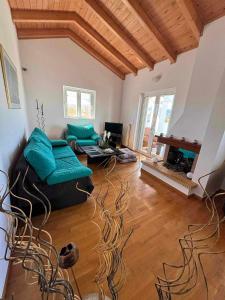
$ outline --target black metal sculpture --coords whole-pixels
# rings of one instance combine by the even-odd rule
[[[25,271],[26,279],[27,283],[39,285],[42,300],[43,299],[49,299],[49,295],[61,295],[63,299],[69,300],[80,299],[79,297],[75,295],[72,287],[69,281],[68,273],[62,270],[59,266],[59,256],[56,249],[53,245],[51,235],[43,229],[49,217],[51,210],[51,206],[46,196],[34,185],[33,186],[36,192],[35,195],[26,189],[26,177],[29,167],[28,167],[24,175],[18,174],[17,179],[11,187],[9,185],[9,179],[7,174],[0,170],[0,172],[6,179],[6,186],[0,189],[0,212],[7,220],[8,228],[0,227],[5,233],[6,247],[4,259],[21,265]],[[39,226],[34,226],[32,222],[32,205],[29,200],[29,196],[33,197],[43,205],[45,212]],[[18,198],[20,201],[28,203],[30,208],[28,216],[20,208],[7,204],[4,202],[9,195]],[[23,176],[23,188],[27,195],[27,198],[19,197],[13,193],[13,188],[20,176]]]

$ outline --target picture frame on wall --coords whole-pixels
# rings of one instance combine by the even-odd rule
[[[17,71],[15,66],[10,58],[4,49],[2,45],[0,45],[0,57],[3,75],[5,87],[6,94],[8,103],[8,107],[11,109],[19,109],[21,108],[19,95],[18,80]]]

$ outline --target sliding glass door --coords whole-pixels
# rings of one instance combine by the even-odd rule
[[[157,93],[154,95],[148,95],[142,94],[140,106],[140,110],[138,126],[137,130],[136,143],[136,148],[141,152],[148,154],[159,154],[160,149],[157,146],[155,135],[159,135],[161,134],[166,135],[168,130],[170,120],[172,112],[173,103],[175,95],[173,91],[172,93],[167,92],[168,93]]]

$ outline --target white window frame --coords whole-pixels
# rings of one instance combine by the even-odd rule
[[[96,91],[82,88],[73,87],[64,85],[63,88],[63,102],[64,114],[64,118],[71,119],[76,119],[89,120],[93,120],[95,119],[95,115],[96,97]],[[81,116],[81,94],[82,92],[91,94],[93,106],[93,113],[91,118],[85,118]],[[72,117],[70,117],[66,115],[67,107],[67,96],[66,94],[67,90],[73,91],[77,92],[77,104],[78,116]]]
[[[156,97],[156,101],[159,105],[159,101],[160,97],[167,94],[168,95],[174,95],[173,105],[172,108],[171,115],[171,119],[173,118],[175,102],[176,98],[176,89],[174,88],[170,88],[168,89],[158,90],[150,92],[144,92],[140,94],[139,101],[137,116],[137,119],[135,129],[135,133],[134,146],[135,150],[140,152],[146,155],[146,153],[141,151],[140,148],[140,139],[141,134],[140,130],[141,114],[141,108],[144,102],[144,99],[148,97]],[[149,140],[148,143],[148,152],[150,156],[151,150],[151,144]],[[171,122],[168,127],[168,133],[171,127]],[[155,111],[157,109],[156,107]]]

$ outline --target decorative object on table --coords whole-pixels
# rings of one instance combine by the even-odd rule
[[[107,154],[115,153],[114,152],[114,150],[110,148],[105,148],[107,149],[103,149],[103,152]]]
[[[128,148],[121,148],[120,150],[121,154],[117,156],[117,160],[121,163],[136,162],[137,160],[137,158],[135,152],[134,152]]]
[[[59,266],[63,269],[70,269],[72,273],[73,278],[75,283],[78,294],[80,298],[81,300],[82,298],[78,284],[76,278],[73,268],[73,267],[77,262],[79,258],[79,250],[76,245],[77,244],[71,243],[69,243],[69,244],[61,249],[59,256]]]
[[[99,145],[102,149],[106,149],[109,148],[109,145],[111,134],[112,133],[108,132],[105,130],[103,134],[102,140],[100,140]]]
[[[0,56],[4,81],[6,94],[9,108],[17,109],[21,108],[19,96],[18,80],[16,67],[15,66],[10,58],[7,54],[2,45],[0,45]]]
[[[112,174],[115,169],[116,163],[116,157],[112,156],[109,162],[107,161],[105,172],[105,183],[102,183],[99,191],[95,197],[92,196],[95,202],[95,209],[92,222],[97,226],[100,234],[99,242],[97,246],[97,249],[99,257],[99,265],[95,279],[99,292],[90,294],[81,298],[84,300],[110,300],[106,295],[104,285],[107,284],[112,300],[116,300],[119,299],[119,292],[125,283],[126,275],[125,265],[123,259],[123,251],[129,239],[133,232],[132,228],[126,229],[125,214],[128,208],[130,199],[128,193],[129,186],[127,181],[116,175],[113,179]],[[100,224],[95,218],[98,211]],[[119,187],[114,183],[119,181],[120,181]],[[110,198],[110,203],[107,202]]]
[[[44,227],[49,218],[51,211],[51,205],[46,196],[33,184],[32,192],[27,189],[26,184],[26,176],[29,170],[29,166],[24,174],[19,173],[13,185],[9,188],[9,179],[6,173],[0,170],[0,174],[4,176],[3,182],[6,182],[5,188],[1,186],[0,191],[0,212],[8,221],[6,224],[7,228],[0,227],[0,228],[5,236],[6,248],[4,259],[10,261],[14,264],[20,264],[25,271],[25,278],[27,283],[33,285],[38,285],[40,289],[41,299],[49,299],[50,295],[54,296],[59,294],[63,299],[70,300],[79,300],[80,298],[76,295],[74,293],[72,286],[69,281],[69,275],[66,270],[62,270],[59,266],[59,256],[56,249],[53,244],[51,235],[44,229]],[[35,197],[36,201],[42,204],[45,212],[39,225],[33,225],[32,220],[32,202],[28,199],[32,196]],[[19,199],[19,201],[28,204],[30,209],[26,215],[19,207],[7,204],[4,200],[10,195]],[[14,186],[20,177],[22,177],[22,186],[26,194],[26,198],[17,196],[14,192]]]
[[[45,132],[45,122],[44,111],[43,102],[40,106],[38,99],[36,99],[36,111],[37,109],[36,118],[37,124],[38,128],[39,128],[43,131]]]
[[[209,194],[203,186],[202,182],[207,176],[221,172],[222,167],[199,178],[198,182],[204,193],[205,197],[205,204],[209,214],[208,220],[201,224],[190,224],[187,228],[187,233],[182,236],[179,240],[179,244],[181,255],[181,259],[180,263],[174,264],[163,263],[163,276],[158,276],[157,279],[156,287],[158,294],[159,300],[171,300],[180,295],[183,300],[183,297],[194,289],[199,289],[202,279],[205,289],[205,295],[202,294],[201,299],[209,299],[209,288],[206,274],[204,268],[204,262],[203,258],[208,255],[211,256],[225,253],[225,250],[217,250],[216,247],[220,237],[220,226],[225,221],[225,217],[220,217],[215,202],[217,198],[225,195],[225,192],[219,192],[211,196]]]

